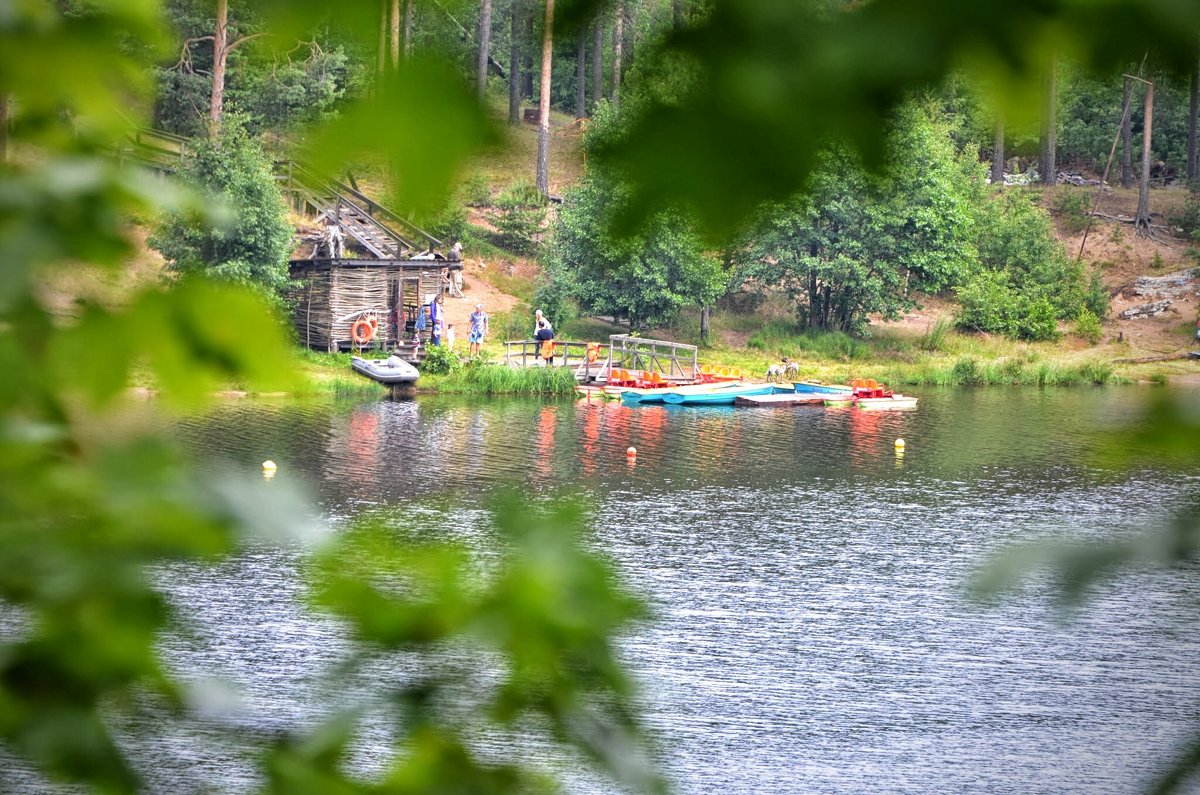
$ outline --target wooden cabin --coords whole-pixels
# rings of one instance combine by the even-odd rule
[[[332,352],[374,347],[389,351],[398,349],[405,358],[418,359],[421,347],[429,340],[430,328],[419,333],[419,345],[412,344],[417,335],[416,322],[420,309],[444,290],[443,269],[460,270],[463,262],[446,260],[440,257],[435,259],[303,259],[289,262],[289,273],[295,284],[289,293],[298,341],[310,348]],[[375,333],[367,346],[358,345],[352,335],[354,324],[363,319],[376,320]]]

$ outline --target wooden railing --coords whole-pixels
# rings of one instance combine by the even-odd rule
[[[610,356],[608,364],[609,368],[660,373],[664,378],[674,381],[692,381],[697,379],[699,372],[697,346],[625,335],[612,335],[609,339]]]
[[[624,369],[633,372],[657,373],[667,381],[680,382],[692,382],[699,378],[698,349],[693,345],[622,335],[611,335],[609,344],[555,340],[555,356],[550,365],[575,369],[577,378],[583,381],[605,379],[611,369]],[[534,340],[505,341],[504,362],[511,366],[525,367],[541,365],[540,350],[541,342]],[[589,361],[589,350],[595,351]]]
[[[558,340],[554,340],[555,355],[550,364],[556,367],[567,367],[575,370],[577,378],[583,381],[591,381],[605,374],[608,366],[608,346],[602,343]],[[540,356],[542,342],[535,340],[505,341],[505,350],[504,363],[513,366],[522,367],[541,366],[543,362]],[[590,359],[589,350],[595,351]]]

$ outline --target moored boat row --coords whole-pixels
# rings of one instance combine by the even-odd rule
[[[815,381],[806,381],[789,384],[756,383],[743,381],[714,381],[682,385],[675,385],[660,381],[651,385],[636,386],[604,385],[579,386],[577,390],[581,397],[589,399],[620,399],[623,403],[633,405],[658,404],[687,405],[733,405],[756,406],[811,405],[822,404],[828,407],[855,407],[866,410],[915,409],[917,398],[893,393],[874,381],[856,381],[849,385],[826,384]],[[631,382],[646,384],[648,379]]]

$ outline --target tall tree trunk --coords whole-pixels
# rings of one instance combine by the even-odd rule
[[[1145,100],[1142,157],[1142,171],[1137,212],[1135,222],[1136,233],[1141,236],[1150,236],[1149,187],[1151,164],[1152,124],[1153,114],[1154,88],[1153,82],[1147,82],[1145,90]]]
[[[710,329],[710,319],[711,307],[706,305],[701,307],[700,312],[700,339],[702,344],[708,345]]]
[[[1200,58],[1194,61],[1190,82],[1190,95],[1186,165],[1186,176],[1189,181],[1200,179],[1200,156],[1198,156],[1198,117],[1200,117]]]
[[[554,0],[545,0],[545,12],[541,64],[539,107],[539,123],[537,165],[537,188],[545,196],[549,196],[549,126],[552,68]]]
[[[991,180],[993,184],[1004,185],[1005,145],[1005,134],[1003,117],[999,115],[995,123],[993,153],[991,173]]]
[[[620,90],[624,32],[623,26],[624,14],[624,2],[619,2],[616,8],[613,37],[613,49],[614,55],[612,84],[610,100],[615,111],[619,111],[620,103]]]
[[[405,0],[403,19],[403,54],[405,59],[411,58],[414,46],[413,34],[414,18],[414,4],[415,0]]]
[[[511,17],[510,55],[509,64],[509,106],[508,123],[512,126],[520,125],[520,65],[521,59],[520,44],[520,0],[512,0],[510,13]]]
[[[0,93],[0,163],[6,163],[8,159],[9,115],[10,100],[7,94]]]
[[[593,23],[592,72],[592,109],[603,96],[603,79],[602,58],[604,25],[598,14]]]
[[[390,34],[391,38],[390,55],[391,68],[393,72],[398,71],[399,67],[401,51],[401,0],[391,0],[390,13]]]
[[[228,0],[216,0],[216,20],[213,44],[212,84],[210,102],[210,137],[216,138],[219,131],[223,109],[223,100],[228,49]]]
[[[378,43],[377,68],[376,76],[377,82],[382,82],[387,65],[389,19],[389,0],[380,0],[380,19]]]
[[[1056,88],[1056,68],[1052,58],[1049,68],[1046,81],[1045,102],[1042,118],[1041,143],[1041,150],[1039,167],[1043,184],[1054,185],[1057,179],[1056,156],[1057,95]]]
[[[482,105],[486,98],[486,92],[490,51],[490,37],[492,6],[492,0],[482,0],[482,4],[478,35],[479,47],[477,70],[477,91],[479,101]]]
[[[576,119],[583,119],[587,114],[586,91],[586,29],[581,27],[577,32],[576,73],[576,102],[575,115]]]
[[[1132,113],[1125,113],[1122,118],[1121,131],[1122,150],[1121,173],[1121,186],[1127,190],[1133,186],[1132,157]],[[1126,77],[1124,84],[1122,108],[1132,107],[1132,81]]]
[[[534,69],[532,52],[534,48],[534,9],[531,8],[527,10],[525,21],[527,48],[523,55],[524,74],[523,79],[522,98],[533,99],[533,79]]]

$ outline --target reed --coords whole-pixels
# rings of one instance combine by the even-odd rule
[[[515,368],[502,365],[489,365],[485,364],[465,367],[427,385],[418,383],[422,389],[433,385],[439,393],[486,395],[540,395],[561,396],[574,394],[576,383],[572,370],[560,367],[534,368]]]
[[[961,357],[952,363],[942,364],[927,362],[914,366],[893,368],[882,375],[885,381],[895,384],[938,386],[992,386],[1009,385],[1032,386],[1064,386],[1099,385],[1122,382],[1108,363],[1091,361],[1075,364],[1059,364],[1041,361],[1029,361],[1014,357],[982,362],[972,357]]]

